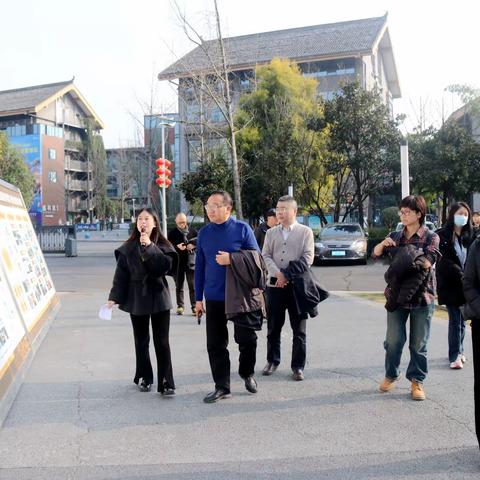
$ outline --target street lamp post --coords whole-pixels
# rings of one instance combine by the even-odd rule
[[[162,190],[162,227],[163,235],[167,238],[167,227],[166,196],[166,185],[167,184],[163,183]],[[161,157],[165,159],[165,145],[164,130],[165,124],[163,121],[161,124]]]
[[[167,222],[166,199],[166,185],[164,181],[162,188],[162,230],[165,237],[167,236]],[[162,123],[160,124],[161,128],[161,158],[165,159],[165,136],[164,138],[165,126],[171,128],[176,124],[173,122],[166,122],[163,120],[169,120],[165,118],[166,119],[161,119]]]
[[[401,161],[401,186],[402,198],[404,198],[410,194],[409,185],[409,170],[408,147],[408,142],[406,139],[402,139],[400,147]]]

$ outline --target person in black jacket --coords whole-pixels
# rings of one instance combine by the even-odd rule
[[[437,234],[430,232],[424,224],[426,212],[426,204],[423,197],[410,195],[404,198],[400,203],[399,213],[404,229],[399,232],[392,232],[380,243],[374,248],[373,257],[380,257],[392,247],[406,248],[407,244],[424,253],[419,257],[412,257],[411,267],[402,270],[407,274],[405,278],[401,280],[398,295],[394,299],[396,308],[392,311],[387,310],[387,327],[386,338],[384,342],[385,353],[385,377],[379,386],[380,392],[387,392],[393,390],[400,377],[400,365],[403,348],[407,338],[406,329],[406,322],[410,318],[410,337],[409,341],[410,359],[406,374],[407,379],[411,381],[411,399],[416,400],[422,400],[426,399],[423,384],[428,372],[427,355],[427,347],[430,331],[431,320],[434,309],[435,288],[432,268],[440,254],[438,250],[439,238]],[[411,288],[403,288],[402,281],[411,282],[412,278],[408,272],[418,270],[419,266],[428,272],[425,282],[414,274],[414,281],[410,285],[418,285],[418,290],[412,294]],[[392,291],[392,283],[389,275],[387,287],[385,292],[388,306]],[[420,264],[415,262],[423,257]]]
[[[177,314],[182,316],[184,312],[184,292],[183,288],[186,277],[188,286],[191,310],[195,316],[195,301],[194,278],[195,254],[197,232],[194,228],[189,228],[186,215],[183,213],[177,213],[175,221],[177,226],[168,233],[168,239],[174,247],[178,255],[179,261],[177,274],[175,278],[176,290]]]
[[[436,268],[438,303],[447,307],[449,319],[448,338],[448,354],[451,369],[462,369],[465,360],[463,344],[465,333],[465,323],[461,308],[465,302],[462,280],[468,250],[473,238],[473,231],[471,221],[472,215],[469,206],[464,201],[452,204],[445,226],[437,231],[440,238],[439,248],[442,256],[438,262]]]
[[[473,356],[474,382],[475,421],[477,438],[480,446],[480,239],[476,239],[472,244],[469,250],[465,267],[463,279],[464,294],[466,302],[464,311],[466,319],[471,319],[472,346]]]
[[[150,328],[150,318],[152,324],[153,340],[157,359],[158,391],[163,395],[173,395],[175,391],[169,339],[170,311],[172,304],[165,275],[175,273],[177,262],[177,255],[172,246],[160,232],[158,216],[150,208],[141,210],[137,218],[136,227],[128,240],[115,251],[117,262],[112,288],[109,295],[107,305],[111,308],[117,303],[120,309],[130,313],[135,342],[136,366],[134,381],[142,392],[150,391],[153,383],[153,372],[149,354]]]
[[[265,216],[265,222],[262,223],[255,229],[254,234],[261,251],[263,249],[263,245],[265,240],[266,232],[271,228],[278,225],[278,220],[276,216],[276,212],[273,208],[268,210]]]

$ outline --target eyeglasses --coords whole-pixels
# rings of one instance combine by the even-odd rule
[[[400,210],[398,213],[398,214],[400,217],[403,216],[407,216],[411,214],[411,213],[415,213],[414,211],[410,210]]]
[[[289,210],[290,207],[277,207],[276,209],[276,213],[284,213]]]
[[[207,212],[209,211],[213,211],[223,207],[225,207],[225,205],[220,205],[214,204],[208,205],[210,204],[207,204],[203,206]]]

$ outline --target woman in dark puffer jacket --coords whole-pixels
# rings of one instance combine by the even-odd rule
[[[469,206],[464,202],[458,202],[451,206],[447,220],[443,228],[437,231],[440,238],[439,248],[442,256],[437,263],[436,272],[437,283],[438,303],[447,307],[449,317],[448,340],[450,369],[461,369],[465,360],[463,345],[465,333],[465,323],[461,308],[465,304],[465,300],[462,282],[467,253],[473,238],[471,219],[472,215]]]

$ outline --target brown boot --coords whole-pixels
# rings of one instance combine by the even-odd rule
[[[411,385],[411,393],[412,399],[417,401],[421,401],[425,400],[426,397],[422,384],[421,384],[414,380],[412,380]]]
[[[384,392],[388,392],[394,389],[399,379],[399,377],[398,377],[394,379],[386,377],[384,379],[379,386],[379,391]]]

